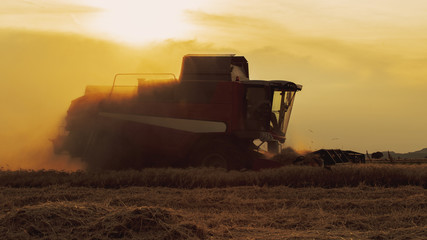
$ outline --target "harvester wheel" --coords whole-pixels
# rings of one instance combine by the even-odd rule
[[[87,134],[83,131],[70,131],[68,136],[64,142],[64,143],[67,147],[69,153],[71,157],[78,157],[84,154],[85,148],[85,144],[88,140],[88,134]]]
[[[211,153],[206,153],[201,160],[201,165],[205,167],[221,168],[225,169],[229,168],[228,167],[227,161],[228,163],[227,157],[225,154],[218,152],[209,152]]]
[[[201,146],[199,145],[196,149],[198,150],[191,155],[191,159],[192,165],[206,167],[220,168],[229,170],[234,169],[238,169],[247,168],[243,161],[244,154],[239,149],[237,146],[229,141],[223,140],[212,140],[206,142]]]
[[[88,169],[94,170],[105,169],[117,170],[127,167],[126,162],[127,158],[126,154],[127,152],[123,146],[124,146],[120,139],[118,135],[111,132],[101,131],[95,133],[91,143],[89,145],[86,153],[83,159],[86,161]]]

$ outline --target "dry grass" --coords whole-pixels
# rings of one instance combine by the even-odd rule
[[[78,204],[67,202],[46,202],[39,204],[31,205],[20,208],[5,215],[1,220],[1,226],[8,226],[1,229],[2,235],[9,239],[45,238],[64,239],[78,239],[135,238],[140,238],[141,234],[146,239],[176,239],[205,238],[206,234],[204,230],[198,227],[193,223],[182,222],[184,218],[171,209],[156,207],[121,207],[121,208],[102,206],[93,203],[87,204]]]
[[[115,238],[130,239],[423,239],[427,234],[427,214],[426,165],[366,165],[337,166],[330,171],[322,168],[294,166],[263,171],[229,172],[211,169],[146,169],[139,171],[79,172],[33,171],[0,171],[0,237],[6,239],[111,239]]]
[[[427,187],[427,165],[396,165],[374,164],[362,164],[360,165],[350,165],[336,166],[329,170],[323,168],[300,166],[289,166],[278,169],[263,170],[258,172],[252,171],[239,172],[233,171],[228,172],[214,169],[145,169],[141,170],[89,172],[29,171],[0,171],[0,186],[9,187],[44,187],[54,185],[64,185],[74,187],[89,187],[116,188],[132,186],[191,188],[201,187],[205,188],[243,186],[278,186],[301,187],[322,187],[326,188],[343,187],[353,187],[361,185],[391,187],[405,186],[410,185]]]
[[[56,186],[41,188],[0,188],[0,235],[6,239],[110,239],[114,238],[133,239],[423,239],[427,232],[427,189],[410,186],[395,188],[371,187],[366,186],[337,188],[332,189],[318,188],[261,187],[253,186],[222,188],[203,188],[187,189],[156,187],[133,187],[114,189]]]

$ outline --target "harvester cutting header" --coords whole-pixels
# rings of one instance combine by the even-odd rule
[[[112,87],[88,86],[84,95],[72,101],[66,119],[65,132],[53,141],[55,152],[67,152],[73,157],[80,157],[92,168],[116,169],[131,168],[175,166],[179,167],[192,166],[207,166],[231,169],[247,168],[252,169],[279,164],[263,158],[253,140],[267,141],[268,151],[275,154],[279,152],[281,144],[285,142],[285,137],[296,92],[301,90],[302,86],[289,81],[277,80],[268,81],[262,80],[250,80],[247,60],[243,56],[227,55],[186,55],[183,59],[181,73],[178,80],[173,74],[117,74]],[[124,86],[119,83],[123,77],[132,78],[135,86]],[[150,81],[150,77],[157,79]]]

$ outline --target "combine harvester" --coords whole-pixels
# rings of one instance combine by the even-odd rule
[[[244,56],[226,55],[185,55],[183,59],[181,74],[178,80],[173,74],[116,74],[112,87],[88,86],[84,95],[72,101],[68,111],[64,133],[53,140],[55,153],[67,152],[73,157],[80,157],[86,162],[89,168],[114,169],[153,167],[175,167],[198,166],[216,167],[230,169],[259,169],[269,167],[280,167],[281,163],[267,159],[254,143],[254,139],[267,144],[268,152],[272,155],[279,153],[285,137],[296,92],[301,90],[302,86],[289,81],[277,80],[249,80],[248,63]],[[131,77],[136,85],[131,87],[119,84],[122,79]],[[150,82],[150,78],[158,79]]]

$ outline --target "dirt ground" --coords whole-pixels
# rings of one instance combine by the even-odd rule
[[[283,186],[269,187],[250,186],[219,188],[202,188],[188,189],[157,187],[127,187],[116,189],[77,187],[70,187],[58,185],[40,188],[0,188],[0,237],[6,239],[207,239],[424,239],[427,234],[427,189],[415,186],[407,186],[391,188],[360,186],[328,189],[315,187],[299,188],[291,188]]]

